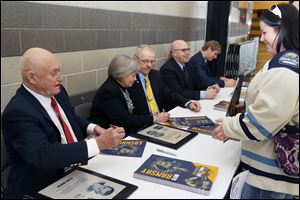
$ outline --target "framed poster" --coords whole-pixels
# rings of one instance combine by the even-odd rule
[[[32,195],[33,198],[70,199],[122,199],[126,198],[135,191],[138,187],[129,183],[107,176],[98,173],[93,171],[78,167],[67,172],[65,176],[52,184],[41,190],[36,194]]]
[[[198,134],[194,133],[177,129],[162,125],[158,124],[155,124],[151,126],[138,132],[136,133],[138,134],[132,135],[132,136],[147,140],[148,141],[164,146],[175,149],[177,149],[183,145]]]

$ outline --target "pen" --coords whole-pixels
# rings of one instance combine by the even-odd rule
[[[222,142],[224,143],[228,141],[228,140],[239,141],[240,141],[240,140],[233,138],[227,138],[227,139]]]
[[[171,152],[166,151],[161,149],[155,149],[159,152],[164,153],[170,155],[176,156],[177,155]]]
[[[225,140],[224,139],[223,143],[227,142],[229,139],[229,138]]]

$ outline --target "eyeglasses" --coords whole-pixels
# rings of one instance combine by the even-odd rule
[[[150,64],[152,65],[156,63],[156,60],[140,59],[137,55],[136,58],[138,59],[145,64],[151,63]]]
[[[280,10],[276,4],[272,5],[269,9],[269,11],[273,13],[273,14],[277,16],[281,19],[282,19],[282,15]]]
[[[172,49],[175,50],[179,50],[183,52],[183,53],[188,52],[192,51],[191,50],[190,48],[185,48],[181,49]]]

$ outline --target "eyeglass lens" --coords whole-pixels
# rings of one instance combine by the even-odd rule
[[[190,52],[192,50],[189,48],[185,48],[181,49],[173,49],[175,50],[179,50],[183,52]]]
[[[153,64],[157,61],[155,60],[141,60],[143,63],[148,64],[148,63]]]

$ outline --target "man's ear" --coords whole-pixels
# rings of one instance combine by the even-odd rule
[[[26,77],[28,81],[32,84],[36,84],[37,82],[37,78],[34,72],[33,71],[30,71],[26,72]]]

